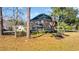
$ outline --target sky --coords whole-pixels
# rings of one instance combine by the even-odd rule
[[[32,8],[31,11],[31,18],[32,18],[42,13],[49,14],[50,14],[51,10],[51,8],[47,7],[34,7],[36,8]]]
[[[49,7],[31,7],[31,13],[30,11],[31,19],[40,14],[44,13],[48,15],[50,14],[51,10],[51,8]],[[13,16],[13,8],[11,7],[3,7],[3,15],[6,16],[10,17]],[[22,9],[20,6],[19,11],[19,16],[23,18],[25,20],[27,17],[26,12],[27,14],[27,8],[23,7]],[[5,17],[6,19],[8,18],[6,17]],[[14,7],[14,9],[15,9],[15,8]],[[23,13],[23,14],[22,15],[22,13]]]
[[[44,13],[48,15],[51,13],[49,12],[53,12],[52,11],[50,7],[31,7],[31,10],[30,15],[31,19],[35,17],[40,14]],[[8,16],[4,18],[5,20],[9,18],[9,17],[13,17],[13,11],[13,7],[3,7],[3,16]],[[27,20],[27,14],[26,16],[27,12],[27,8],[25,7],[19,7],[18,10],[19,8],[19,13],[20,19]],[[14,8],[15,11],[17,9],[15,8]],[[78,9],[79,9],[79,8],[78,7]],[[14,11],[14,13],[15,13],[15,12]],[[79,18],[79,15],[78,16]]]

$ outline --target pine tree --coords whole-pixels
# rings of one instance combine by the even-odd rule
[[[0,7],[0,35],[4,34],[3,33],[3,18],[2,11],[2,7]]]
[[[27,7],[27,38],[30,38],[30,7]]]

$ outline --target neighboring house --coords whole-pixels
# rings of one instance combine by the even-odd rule
[[[30,29],[35,31],[39,29],[46,30],[54,30],[57,24],[57,23],[56,19],[57,21],[56,17],[52,17],[48,15],[44,14],[41,14],[37,16],[32,19],[31,18],[30,25]],[[3,20],[3,27],[5,30],[9,30],[13,28],[11,27],[14,26],[14,21],[8,20]]]
[[[12,30],[13,25],[14,27],[13,21],[5,20],[3,20],[3,29],[6,30]]]
[[[55,18],[56,17],[52,17],[48,15],[45,14],[41,14],[37,16],[32,19],[31,20],[30,27],[31,25],[31,30],[44,29],[51,30],[55,27],[57,22]]]

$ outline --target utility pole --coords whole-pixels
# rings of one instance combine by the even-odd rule
[[[3,18],[2,11],[2,7],[0,7],[0,35],[4,34],[3,33]]]
[[[30,36],[30,7],[27,7],[27,37],[29,40]]]

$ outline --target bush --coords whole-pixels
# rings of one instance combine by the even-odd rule
[[[67,25],[66,27],[65,25],[65,30],[72,30],[72,26]]]
[[[72,30],[72,26],[69,25],[63,22],[59,25],[62,26],[63,26],[64,30]]]
[[[78,25],[78,29],[79,31],[79,27]]]
[[[34,35],[38,33],[37,32],[33,32],[30,34]]]
[[[26,35],[26,31],[24,27],[22,26],[17,26],[16,28],[16,32],[17,34],[15,35],[20,36],[25,36]]]

